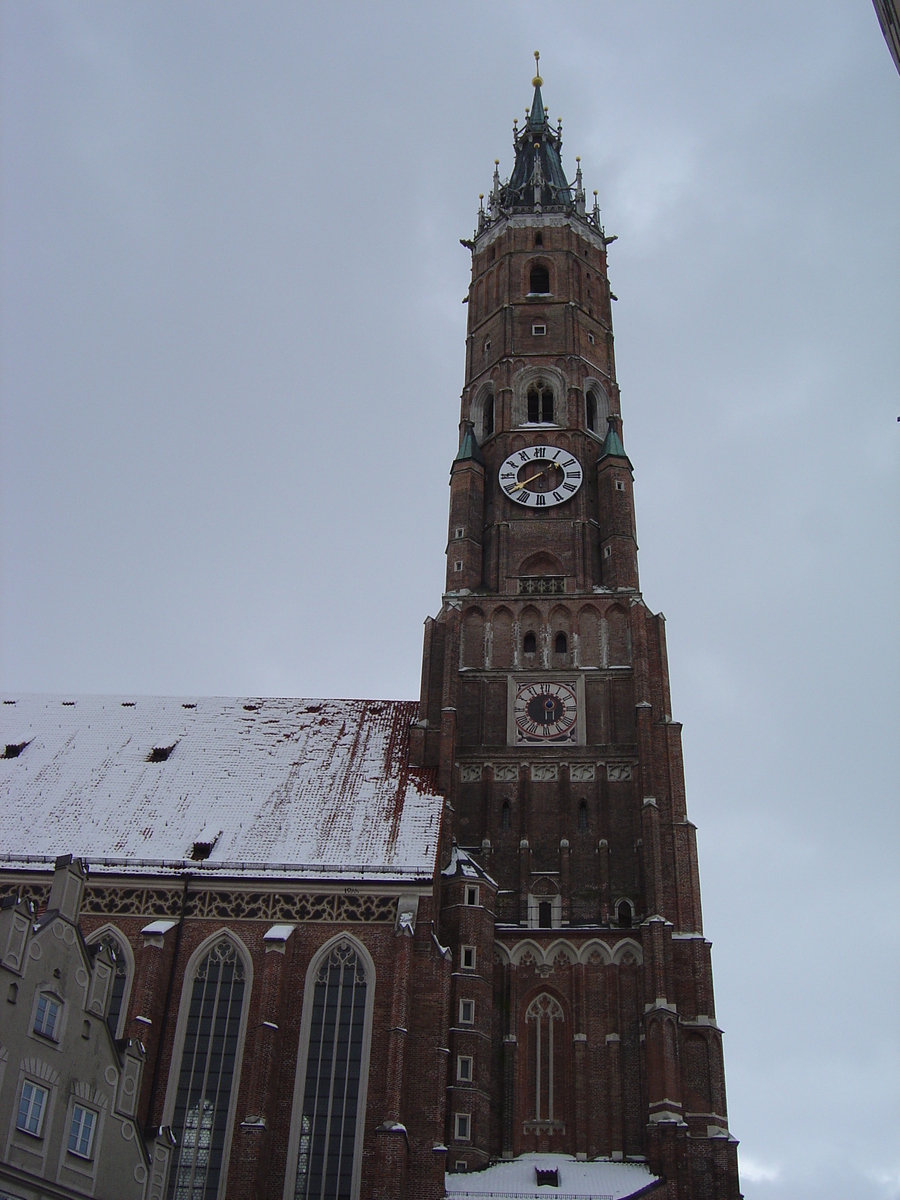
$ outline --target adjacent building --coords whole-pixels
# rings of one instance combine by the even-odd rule
[[[695,829],[686,812],[679,726],[670,704],[664,618],[647,605],[639,585],[632,465],[626,452],[614,357],[607,236],[596,201],[587,202],[580,161],[571,182],[563,170],[561,128],[548,120],[537,76],[530,111],[514,131],[515,167],[505,183],[497,170],[468,247],[473,258],[459,440],[451,469],[446,588],[438,615],[426,622],[420,701],[242,700],[7,696],[2,707],[1,887],[42,912],[52,909],[49,872],[57,853],[84,855],[92,866],[79,920],[101,963],[116,963],[109,1022],[147,1053],[136,1108],[141,1128],[171,1127],[176,1142],[166,1200],[430,1199],[491,1194],[739,1200],[736,1143],[728,1128],[721,1030],[716,1022],[709,944],[702,930]]]
[[[86,875],[83,863],[65,855],[56,863],[49,895],[38,920],[31,901],[8,895],[0,905],[0,990],[2,1042],[0,1049],[0,1195],[6,1200],[106,1196],[124,1200],[165,1200],[173,1139],[168,1129],[158,1129],[146,1142],[136,1116],[145,1058],[144,1047],[137,1041],[115,1039],[110,1010],[117,992],[118,962],[103,939],[89,947],[84,941],[78,923]]]

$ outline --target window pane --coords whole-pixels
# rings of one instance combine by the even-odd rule
[[[201,962],[193,982],[173,1120],[173,1129],[178,1140],[177,1158],[170,1177],[169,1200],[216,1200],[224,1154],[237,1040],[244,998],[244,967],[231,943],[219,942]]]
[[[301,1120],[295,1200],[349,1200],[353,1173],[367,985],[363,964],[350,943],[342,942],[335,947],[319,970],[315,985]]]

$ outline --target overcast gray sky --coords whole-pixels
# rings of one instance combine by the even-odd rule
[[[541,49],[546,105],[564,120],[566,168],[578,153],[616,242],[610,257],[626,447],[635,466],[643,593],[668,619],[674,714],[684,722],[689,809],[698,827],[707,933],[713,938],[719,1020],[725,1031],[730,1108],[747,1200],[886,1200],[900,1196],[898,962],[898,558],[900,85],[869,0],[596,0],[592,3],[101,3],[6,0],[2,5],[2,329],[0,683],[8,691],[412,697],[418,693],[422,620],[440,607],[448,493],[463,373],[468,236],[495,157],[511,169],[511,123],[530,104],[533,49]]]

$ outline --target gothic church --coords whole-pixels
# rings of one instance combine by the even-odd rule
[[[116,970],[104,1009],[102,1061],[143,1054],[136,1118],[147,1134],[169,1126],[174,1143],[163,1192],[171,1200],[431,1200],[492,1195],[739,1200],[736,1143],[727,1126],[721,1029],[716,1025],[709,944],[702,931],[695,832],[685,806],[679,723],[671,717],[664,620],[648,608],[639,589],[632,466],[626,453],[616,379],[605,234],[596,200],[587,202],[579,162],[572,183],[563,171],[561,128],[548,121],[538,76],[525,122],[514,126],[515,167],[506,183],[495,174],[471,241],[472,270],[459,446],[451,466],[446,588],[439,614],[426,622],[420,701],[5,697],[0,738],[0,888],[16,912],[47,923],[51,879],[75,881],[79,935]],[[68,1109],[52,1080],[61,1046],[27,1011],[29,1054],[16,1057],[0,1024],[0,1192],[26,1200],[78,1194],[79,1141],[49,1156],[40,1147]],[[74,1009],[77,998],[39,960],[25,968],[0,945],[3,1003]],[[78,1110],[98,1131],[90,1152],[102,1157],[120,1126],[100,1121],[109,1087],[85,1055]],[[22,1099],[44,1091],[41,1122],[21,1125]]]

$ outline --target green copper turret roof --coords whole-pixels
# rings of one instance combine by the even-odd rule
[[[454,462],[473,461],[483,466],[484,462],[474,431],[474,424],[467,421],[462,441]]]
[[[597,461],[599,462],[608,457],[617,457],[625,459],[631,468],[631,464],[625,451],[622,441],[617,432],[612,419],[610,417],[608,426],[608,430]]]

